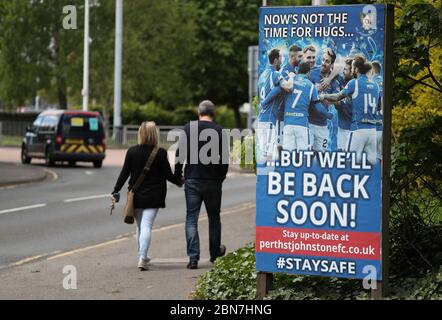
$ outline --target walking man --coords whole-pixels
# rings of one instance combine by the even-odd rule
[[[184,126],[183,134],[180,138],[176,153],[175,176],[182,177],[184,161],[186,164],[184,171],[186,208],[187,211],[185,227],[188,261],[187,269],[197,269],[200,256],[200,244],[198,230],[198,219],[202,203],[204,202],[208,216],[209,228],[209,241],[210,261],[214,262],[216,258],[225,255],[226,247],[221,244],[221,227],[220,212],[222,192],[222,184],[226,177],[229,163],[229,141],[223,133],[222,128],[214,122],[215,106],[212,101],[206,100],[200,103],[198,109],[199,120],[190,122]]]

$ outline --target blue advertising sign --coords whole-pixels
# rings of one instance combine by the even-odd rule
[[[264,7],[260,9],[259,26],[259,78],[258,82],[259,108],[257,128],[257,172],[256,265],[258,271],[354,278],[365,278],[368,273],[375,273],[376,280],[382,280],[381,264],[382,224],[382,151],[385,15],[386,5],[354,5],[350,6],[298,7]]]

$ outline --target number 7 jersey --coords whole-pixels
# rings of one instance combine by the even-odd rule
[[[284,125],[295,125],[307,127],[308,125],[308,115],[309,107],[312,101],[318,101],[318,93],[316,88],[313,83],[309,80],[305,74],[299,74],[295,76],[293,88],[287,96],[285,101],[284,110]]]
[[[379,86],[374,82],[370,81],[366,75],[361,75],[356,79],[352,79],[341,92],[341,94],[351,97],[352,111],[352,121],[351,130],[375,128],[377,121],[377,117],[376,115],[378,106],[379,94]]]

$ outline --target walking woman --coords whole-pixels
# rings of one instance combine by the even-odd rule
[[[152,228],[155,219],[159,209],[165,207],[165,201],[167,190],[166,180],[167,180],[181,187],[182,183],[179,177],[175,177],[171,170],[166,150],[159,148],[158,152],[153,161],[150,169],[142,182],[135,192],[134,200],[135,214],[135,219],[137,227],[137,232],[138,252],[139,258],[138,267],[141,271],[148,270],[148,263],[150,259],[148,252],[151,240]],[[138,145],[129,148],[126,155],[123,167],[114,188],[112,194],[119,192],[129,177],[129,190],[133,187],[144,168],[152,151],[158,146],[158,135],[156,126],[154,122],[145,122],[141,124],[138,133]],[[111,201],[115,204],[115,199],[112,195]]]

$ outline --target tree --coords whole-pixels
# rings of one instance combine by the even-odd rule
[[[43,91],[47,96],[56,98],[60,108],[65,109],[68,105],[68,99],[76,104],[81,101],[83,54],[84,0],[59,0],[17,1],[7,0],[0,3],[0,92],[2,99],[13,105],[20,105],[32,99],[39,91]],[[189,103],[192,96],[188,79],[194,46],[194,18],[195,8],[190,1],[166,0],[161,1],[147,0],[124,1],[123,77],[123,100],[143,104],[152,101],[169,108]],[[112,104],[113,94],[115,19],[115,1],[96,1],[91,1],[90,44],[90,90],[91,102],[95,101],[108,107]],[[77,30],[63,30],[63,8],[67,5],[73,5],[77,12]]]
[[[194,100],[208,99],[212,100],[217,104],[225,104],[234,110],[237,127],[242,127],[239,111],[240,104],[248,100],[248,85],[247,58],[248,46],[256,45],[258,41],[258,10],[261,0],[250,1],[244,0],[233,1],[225,0],[208,1],[202,0],[193,0],[197,5],[197,44],[191,73],[192,85],[195,93]]]
[[[248,101],[248,66],[247,59],[249,46],[258,45],[258,9],[262,4],[262,0],[239,0],[235,1],[225,0],[193,0],[197,7],[197,42],[190,79],[194,94],[194,103],[204,99],[211,99],[218,105],[225,104],[234,111],[237,128],[242,126],[239,110],[241,104]],[[309,4],[309,1],[297,0],[269,1],[269,5],[301,5]]]
[[[179,105],[184,105],[190,102],[191,94],[187,76],[191,64],[195,38],[194,33],[194,8],[191,3],[176,0],[150,1],[131,0],[124,2],[123,35],[122,97],[124,102],[135,102],[142,105],[152,101],[162,106],[170,109]],[[91,47],[91,97],[104,107],[103,111],[108,112],[113,100],[115,28],[115,1],[100,1],[96,9],[91,12],[91,36],[93,40]]]
[[[396,102],[410,100],[410,90],[417,85],[425,86],[434,90],[435,92],[442,93],[442,80],[440,72],[438,78],[434,71],[434,68],[441,68],[441,61],[435,61],[431,59],[431,53],[441,48],[442,32],[442,6],[438,9],[428,1],[403,1],[398,8],[400,15],[396,23],[394,50],[394,74],[395,84],[394,89]],[[441,1],[438,5],[442,5]],[[420,73],[419,77],[416,76]]]
[[[81,87],[81,80],[82,44],[82,28],[80,24],[78,30],[64,30],[62,22],[64,17],[63,6],[75,4],[80,9],[81,0],[53,0],[31,1],[10,1],[2,1],[0,8],[0,49],[0,88],[3,99],[12,104],[19,105],[33,98],[39,90],[44,90],[56,92],[60,108],[65,109],[68,104],[68,96],[70,92],[79,92]]]
[[[195,45],[195,8],[189,1],[169,0],[158,1],[150,0],[133,0],[124,2],[124,37],[123,60],[123,97],[135,102],[142,104],[153,101],[169,109],[180,105],[184,105],[190,102],[191,94],[188,78],[193,61],[192,56]]]

